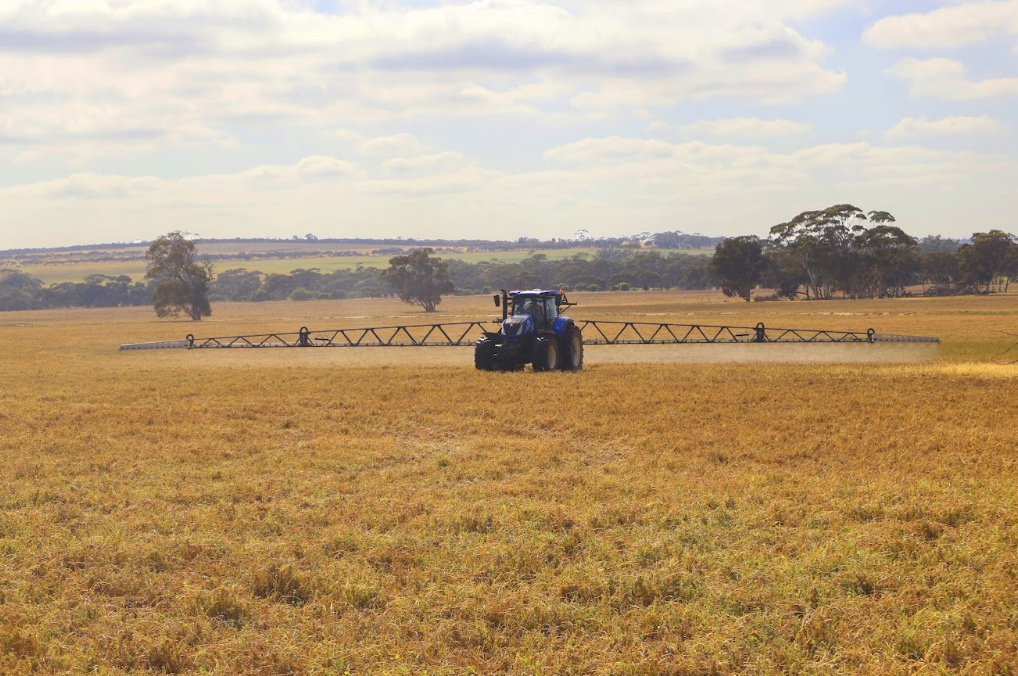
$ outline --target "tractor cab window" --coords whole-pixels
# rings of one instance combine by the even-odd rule
[[[514,299],[514,305],[511,314],[514,315],[520,315],[533,314],[537,299],[531,298],[522,298],[518,297]]]
[[[545,305],[545,319],[549,326],[558,318],[558,309],[555,297],[549,297],[542,300]]]
[[[540,328],[544,328],[550,326],[558,316],[557,308],[554,297],[545,298],[539,297],[517,297],[514,302],[512,315],[531,315],[534,319],[536,325]]]

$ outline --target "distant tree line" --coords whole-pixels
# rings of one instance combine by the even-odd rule
[[[438,265],[453,284],[441,292],[467,295],[491,293],[500,289],[552,288],[570,291],[619,291],[665,289],[702,290],[720,288],[730,296],[750,299],[754,288],[774,289],[774,298],[805,299],[899,297],[921,284],[925,293],[944,294],[1006,292],[1018,276],[1018,244],[1013,236],[998,230],[976,233],[967,242],[930,236],[917,241],[895,225],[893,216],[885,212],[864,212],[850,205],[840,205],[823,210],[806,212],[772,229],[769,239],[751,237],[719,238],[713,257],[661,250],[633,243],[640,238],[599,241],[594,255],[580,254],[556,261],[536,252],[515,264],[495,260],[472,263],[447,258]],[[237,302],[397,296],[398,274],[361,266],[327,273],[315,268],[297,269],[288,274],[268,274],[244,268],[221,271],[208,286],[208,300]],[[167,304],[183,293],[165,286],[166,278],[135,282],[126,276],[91,275],[82,282],[47,285],[17,270],[0,271],[0,311],[74,307],[150,306],[161,283]],[[392,259],[411,267],[418,262],[411,253]]]
[[[457,295],[487,294],[499,289],[548,288],[582,291],[589,291],[680,288],[685,289],[709,289],[717,287],[719,280],[710,267],[710,258],[706,256],[643,250],[636,251],[609,247],[600,250],[593,256],[580,254],[565,259],[551,260],[544,254],[533,254],[518,263],[491,261],[468,263],[454,259],[442,260]],[[212,286],[210,297],[212,301],[248,301],[330,299],[392,296],[396,294],[384,271],[359,266],[355,269],[323,272],[317,269],[299,269],[287,274],[266,274],[245,269],[228,270],[218,275]],[[393,258],[409,263],[410,255]]]
[[[585,291],[652,289],[709,289],[718,287],[719,279],[711,269],[709,256],[630,249],[607,245],[592,256],[581,254],[562,260],[549,260],[545,254],[534,254],[517,263],[493,261],[470,263],[449,259],[443,261],[456,294],[467,295],[492,292],[501,288],[550,288]],[[226,270],[217,274],[209,289],[208,300],[241,302],[252,301],[334,299],[396,296],[396,291],[381,269],[359,267],[326,272],[315,268],[295,270],[288,274],[266,273],[244,268]],[[158,281],[133,282],[128,276],[111,277],[95,274],[82,282],[54,284],[46,288],[42,282],[18,271],[0,271],[0,311],[76,307],[84,308],[151,305]]]
[[[90,308],[151,305],[155,282],[134,282],[127,276],[90,275],[81,282],[64,282],[45,287],[41,281],[17,270],[0,270],[0,311],[7,311],[73,307]]]

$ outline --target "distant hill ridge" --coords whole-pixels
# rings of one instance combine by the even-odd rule
[[[484,251],[505,251],[525,249],[561,249],[581,247],[631,246],[667,249],[697,249],[712,248],[726,238],[672,231],[659,233],[644,233],[628,236],[592,238],[554,238],[547,240],[525,237],[514,240],[383,238],[319,238],[311,234],[286,238],[195,238],[203,246],[213,246],[278,245],[281,252],[298,244],[303,251],[312,248],[319,251],[325,246],[332,245],[365,247],[378,246],[411,249],[426,247],[445,249]],[[134,241],[78,245],[0,250],[0,257],[18,260],[44,255],[72,254],[138,250],[142,254],[152,241]]]

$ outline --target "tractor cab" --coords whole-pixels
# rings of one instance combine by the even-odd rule
[[[528,292],[520,292],[512,298],[512,304],[511,317],[531,316],[536,330],[541,331],[551,330],[559,315],[558,308],[558,302],[559,295],[550,296],[545,292],[536,293]]]
[[[550,332],[560,333],[569,319],[561,315],[562,310],[573,306],[562,291],[536,290],[503,292],[495,297],[495,305],[503,307],[503,334],[512,337],[522,337],[533,333]]]

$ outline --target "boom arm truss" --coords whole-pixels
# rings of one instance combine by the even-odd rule
[[[187,349],[331,347],[470,347],[491,328],[497,328],[498,322],[460,322],[419,325],[407,325],[313,331],[304,326],[298,332],[204,338],[189,335],[184,340],[122,345],[120,350],[167,349],[172,348]],[[877,333],[872,329],[865,331],[838,331],[807,329],[770,328],[761,323],[753,327],[691,325],[659,323],[581,320],[576,322],[586,345],[657,345],[690,344],[781,343],[878,343],[883,342],[940,343],[938,338]]]

